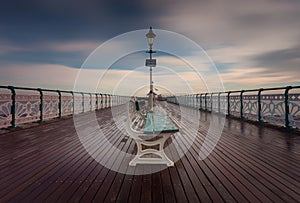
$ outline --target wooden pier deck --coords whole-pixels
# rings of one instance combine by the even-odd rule
[[[46,123],[30,128],[13,131],[0,135],[0,202],[144,202],[284,202],[300,202],[300,137],[293,132],[283,131],[253,124],[239,120],[227,118],[222,135],[213,152],[203,161],[199,160],[198,154],[209,126],[211,113],[190,109],[188,111],[200,120],[199,130],[192,125],[193,121],[184,123],[179,126],[182,130],[176,138],[168,141],[184,144],[188,139],[192,139],[192,135],[196,135],[196,140],[188,151],[174,166],[152,174],[142,175],[132,175],[138,170],[147,170],[147,166],[129,167],[122,155],[113,152],[103,145],[97,133],[91,131],[88,138],[91,145],[97,146],[94,152],[99,154],[98,150],[107,150],[106,155],[100,158],[110,162],[114,166],[130,173],[129,175],[110,170],[100,164],[90,156],[82,145],[77,135],[72,118],[64,119]],[[135,142],[115,126],[110,109],[103,109],[96,113],[101,130],[105,132],[107,140],[122,151],[135,154]],[[177,105],[164,103],[167,110],[176,122],[180,117],[180,110]],[[81,126],[88,128],[95,124],[84,118],[90,113],[79,115],[82,120]],[[173,159],[181,152],[171,148],[167,152]]]

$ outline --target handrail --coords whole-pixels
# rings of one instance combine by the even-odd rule
[[[264,88],[245,90],[241,90],[218,92],[208,92],[189,95],[175,95],[167,97],[167,101],[173,103],[195,108],[202,110],[225,114],[225,115],[230,116],[239,117],[239,118],[257,121],[260,123],[265,122],[270,122],[276,125],[281,125],[287,128],[300,128],[300,86],[287,86],[285,87]],[[273,91],[275,90],[283,90],[283,93],[269,94],[261,94],[268,91]],[[294,89],[299,89],[299,92],[290,94],[289,92]],[[250,92],[257,92],[257,94],[244,94]],[[186,102],[187,98],[192,99],[192,101]],[[209,109],[207,104],[211,105]],[[222,111],[221,108],[221,101],[222,105]],[[223,96],[222,94],[228,94]]]
[[[6,100],[1,101],[0,106],[0,128],[14,128],[21,124],[26,123],[36,122],[42,123],[45,119],[54,118],[61,118],[67,115],[74,115],[78,113],[82,113],[90,111],[96,111],[102,108],[109,108],[115,106],[121,105],[127,102],[131,98],[128,96],[97,93],[83,92],[75,91],[59,90],[40,88],[25,87],[13,86],[8,86],[0,85],[0,89],[6,89],[10,91],[11,97]],[[76,106],[75,94],[81,94],[82,98],[81,109],[80,107],[81,112],[75,111]],[[37,91],[39,94],[39,98],[38,100],[30,94],[18,94],[17,90],[33,91]],[[56,93],[58,97],[54,102],[50,99],[49,101],[45,99],[46,93],[48,92]],[[47,115],[45,112],[46,111],[45,106],[48,103],[53,102],[52,105],[48,106],[48,110],[52,111],[56,111],[55,108],[58,109],[56,113],[51,113]],[[27,106],[25,105],[29,105],[31,110],[34,109],[34,112],[27,112]],[[3,110],[4,106],[6,107],[9,106],[10,111],[7,116],[7,110]],[[69,99],[65,97],[63,98],[63,94],[67,94],[71,94]],[[69,105],[69,109],[67,112],[66,109],[63,105]],[[85,105],[85,99],[90,100]],[[26,110],[26,113],[22,112]],[[23,97],[18,97],[20,95]],[[18,115],[23,113],[23,115]]]

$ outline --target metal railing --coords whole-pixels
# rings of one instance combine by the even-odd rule
[[[94,93],[81,92],[57,90],[37,88],[33,88],[9,86],[0,86],[0,128],[4,128],[15,127],[22,124],[36,122],[42,122],[45,120],[56,118],[62,118],[63,116],[79,114],[84,112],[93,111],[105,108],[121,105],[129,101],[129,96],[112,95],[108,94]]]
[[[232,116],[255,121],[262,123],[265,122],[280,126],[284,126],[286,128],[300,128],[300,86],[288,86],[286,87],[268,88],[264,88],[248,90],[221,92],[206,93],[178,96],[172,96],[167,98],[167,101],[173,103],[202,110],[224,114],[228,116]]]

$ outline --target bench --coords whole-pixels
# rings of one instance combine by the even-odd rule
[[[129,118],[130,123],[127,123],[129,127],[127,131],[130,135],[135,141],[137,145],[137,152],[135,157],[130,161],[129,166],[136,166],[136,164],[165,164],[168,166],[174,166],[174,162],[169,159],[165,153],[163,148],[166,141],[174,134],[180,130],[178,128],[167,115],[162,108],[158,106],[154,108],[153,112],[149,112],[145,106],[142,108],[137,108],[137,106],[141,107],[135,101],[135,108],[132,112],[131,120]]]

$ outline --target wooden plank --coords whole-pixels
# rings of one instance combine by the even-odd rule
[[[213,156],[210,156],[204,161],[210,169],[213,169],[214,173],[220,178],[218,179],[222,179],[222,183],[226,185],[226,187],[232,194],[236,199],[238,201],[246,201],[244,196],[247,196],[249,201],[258,201],[258,199],[241,184],[240,184],[239,180],[238,180],[226,170],[223,166],[219,164],[217,160],[215,160]],[[192,158],[196,158],[196,160],[198,156],[197,152],[201,149],[201,145],[200,144],[198,149],[197,145],[197,141],[195,141],[191,147],[192,148],[188,151],[192,153],[192,156],[189,152],[187,155],[190,161]],[[178,141],[179,141],[181,146],[184,145],[188,148],[189,144],[187,140],[193,141],[193,138],[188,135],[183,136],[179,137]],[[190,127],[187,128],[190,129]],[[215,170],[218,169],[218,171]]]
[[[73,187],[69,187],[72,185],[68,184],[65,184],[65,190],[62,189],[62,186],[56,189],[60,192],[56,192],[49,197],[48,200],[50,201],[54,201],[65,202],[74,194],[74,190],[75,190],[81,185],[79,184],[73,185]],[[75,177],[69,177],[69,179],[74,180],[79,179],[81,180],[79,183],[83,182],[85,178],[81,172],[86,171],[88,165],[84,163],[82,165],[81,163],[82,169],[80,169],[80,168],[76,170],[77,174],[76,173]],[[98,150],[96,151],[98,157],[104,155]],[[110,156],[112,160],[114,160],[114,156]],[[124,144],[120,142],[118,145],[122,145]],[[114,133],[116,132],[112,132],[112,135],[116,134]],[[95,162],[94,158],[93,160],[92,158],[92,162]],[[56,199],[56,197],[59,197],[59,199]],[[109,156],[109,154],[105,154],[108,156]],[[105,194],[107,193],[102,193]],[[78,184],[78,181],[77,182]]]
[[[156,201],[153,199],[152,201],[151,193],[152,192],[154,192],[151,187],[152,181],[151,176],[153,175],[149,174],[147,174],[142,176],[143,177],[142,182],[142,186],[141,197],[140,202],[147,203],[151,203],[153,201],[154,202],[158,202],[160,201]]]
[[[152,185],[150,183],[150,188],[152,191],[152,201],[155,202],[160,203],[164,201],[163,191],[161,175],[161,172],[157,172],[150,175],[147,175],[151,177],[151,181]],[[150,194],[150,200],[151,198],[151,192]]]
[[[164,202],[176,202],[175,195],[172,185],[170,174],[170,170],[167,168],[168,169],[164,169],[161,173],[162,185],[163,192]]]
[[[122,173],[118,173],[114,180],[114,181],[108,193],[107,194],[105,199],[104,202],[113,202],[117,201],[118,197],[119,193],[120,195],[120,190],[123,190],[122,185],[124,181],[126,175]],[[128,164],[131,159],[128,155],[123,161],[121,165],[120,171],[124,172],[125,173],[130,172],[128,169],[130,168]],[[131,144],[130,145],[127,150],[126,152],[129,153],[130,150],[132,150],[135,144],[135,143],[132,139],[128,139],[127,142]]]
[[[44,174],[45,176],[45,171],[50,170],[54,166],[52,163],[56,164],[59,163],[55,160],[59,160],[59,156],[55,159],[54,158],[53,162],[49,162],[48,165],[44,165],[45,162],[41,162],[39,163],[40,167],[36,167],[38,166],[34,163],[30,163],[31,167],[30,170],[24,170],[20,171],[19,176],[12,176],[15,178],[11,178],[11,181],[15,181],[13,183],[19,186],[16,188],[14,188],[13,192],[15,193],[29,186],[28,184],[31,184],[36,181],[33,180],[38,180],[38,178],[43,176]],[[7,190],[2,190],[0,191],[4,192]],[[25,172],[26,175],[22,174]],[[62,154],[61,157],[64,157]],[[30,181],[27,180],[31,179],[30,180]]]
[[[98,189],[97,193],[93,199],[94,202],[104,202],[105,199],[111,187],[111,186],[117,175],[117,172],[110,170],[103,183],[99,189]],[[112,156],[111,155],[111,159],[115,159],[115,162],[112,163],[114,168],[119,169],[121,165],[122,164],[126,164],[122,161],[124,161],[125,155],[122,156],[121,154],[114,152]],[[126,142],[124,146],[120,149],[121,151],[124,147],[126,149],[123,151],[127,152],[129,145],[130,147],[130,142]],[[108,167],[110,167],[109,164]],[[115,196],[116,198],[116,195]]]
[[[55,182],[56,178],[54,178],[54,176],[50,175],[54,173],[56,176],[57,177],[58,177],[60,173],[54,171],[57,171],[50,168],[49,169],[47,173],[47,170],[43,170],[43,172],[47,174],[47,176],[43,176],[43,179],[41,179],[37,182],[41,182],[45,181],[50,182]],[[42,186],[37,187],[40,192],[41,190],[42,192],[43,188],[47,188],[49,187],[48,184],[44,184],[45,187],[40,187]],[[65,162],[61,162],[64,163],[68,163],[70,159],[67,158],[67,156],[62,154],[62,155],[65,159]],[[72,152],[76,152],[76,151],[74,147],[75,146],[69,145],[72,146],[71,150]],[[34,189],[34,194],[36,195],[40,193]],[[51,177],[52,179],[53,180],[45,179],[47,177]],[[94,143],[94,141],[93,139],[90,143],[96,144],[98,143]],[[30,197],[33,198],[33,197],[27,194],[26,197]],[[81,144],[77,146],[81,146],[80,147],[81,150],[82,148]],[[85,151],[81,151],[85,154],[87,153]],[[79,156],[74,154],[75,158],[77,156]],[[55,162],[55,164],[59,163],[60,162]],[[53,168],[53,165],[50,166]],[[62,153],[57,152],[60,154]],[[58,169],[60,168],[58,167],[57,167]],[[61,172],[61,170],[58,171]],[[32,190],[31,194],[33,192]],[[56,157],[55,155],[54,157]],[[66,168],[65,166],[64,168]]]
[[[230,148],[230,151],[232,151],[232,148]],[[237,156],[239,153],[236,153]],[[190,126],[189,129],[191,129]],[[220,141],[219,142],[220,144]],[[218,146],[219,146],[219,145],[218,144]],[[228,146],[228,145],[227,144],[227,146]],[[237,146],[238,146],[238,145],[237,144]],[[291,200],[291,199],[290,198],[290,200]]]
[[[183,187],[187,198],[189,202],[198,202],[200,201],[194,189],[194,187],[189,177],[188,172],[190,172],[186,170],[182,161],[182,160],[179,159],[179,154],[173,145],[170,145],[170,149],[173,159],[178,160],[179,160],[176,164],[176,169],[177,167],[179,178],[180,176],[181,183]],[[204,192],[203,195],[206,195]],[[183,156],[182,158],[184,158]]]
[[[99,189],[103,185],[104,181],[110,181],[105,179],[109,173],[112,174],[109,176],[112,176],[114,172],[113,171],[110,173],[110,170],[105,167],[97,174],[95,181],[94,179],[94,183],[96,184],[92,184],[88,189],[84,195],[82,196],[81,201],[86,202],[91,202],[95,197],[96,196]],[[112,151],[107,147],[106,146],[106,150],[107,154],[102,158],[105,160],[101,161],[106,164],[113,164],[116,159],[117,154]],[[113,136],[120,139],[117,139],[117,142],[112,142],[113,145],[116,145],[121,144],[122,137]],[[102,194],[103,196],[103,192],[98,194]]]
[[[66,159],[66,161],[61,165],[60,166],[55,173],[50,173],[50,174],[47,179],[42,181],[47,182],[51,184],[45,184],[45,187],[39,187],[31,194],[36,196],[35,197],[31,196],[30,198],[34,198],[37,201],[43,201],[47,198],[60,187],[66,187],[64,186],[70,184],[70,182],[68,182],[68,177],[73,174],[82,163],[85,163],[88,159],[92,161],[92,160],[85,150],[80,154],[76,154],[75,158],[70,159]],[[102,146],[101,145],[101,141],[96,139],[95,139],[90,142],[90,147],[95,147],[98,145]],[[61,191],[65,191],[62,188]],[[55,193],[59,195],[59,192]]]
[[[297,202],[300,198],[300,150],[297,148],[300,138],[288,132],[281,131],[263,126],[259,126],[232,119],[227,119],[222,136],[217,145],[209,156],[203,162],[197,158],[210,125],[211,114],[191,109],[185,109],[201,122],[199,128],[195,124],[195,119],[180,125],[180,107],[172,104],[162,103],[168,114],[176,124],[180,126],[180,136],[167,142],[168,147],[172,142],[180,146],[179,150],[170,145],[165,151],[172,160],[178,159],[179,154],[187,148],[189,143],[196,137],[192,145],[184,156],[176,162],[174,167],[170,167],[150,175],[128,175],[114,172],[100,165],[87,154],[79,141],[71,118],[35,126],[31,128],[9,132],[0,136],[0,175],[1,179],[0,190],[0,202],[36,201],[83,202],[97,201],[106,202],[197,202],[243,201],[260,202]],[[125,164],[130,161],[130,157],[126,159],[110,150],[107,146],[102,146],[100,140],[96,138],[97,132],[90,128],[93,124],[86,120],[90,115],[82,113],[80,125],[89,129],[88,143],[90,147],[95,147],[93,154],[104,161],[125,172],[132,174],[150,173],[151,168],[143,165],[136,167],[130,167]],[[123,140],[124,135],[120,135],[114,124],[110,109],[106,109],[97,112],[98,122],[110,143],[128,153],[134,153],[135,144],[132,139]],[[208,139],[209,144],[203,148],[208,151],[216,140],[215,135]],[[125,108],[119,108],[121,113],[126,113]]]
[[[195,172],[193,167],[195,167],[191,163],[192,159],[189,159],[185,154],[185,156],[181,158],[182,163],[189,176],[190,182],[191,182],[196,194],[201,202],[210,202],[212,201],[208,194],[208,193],[203,184],[204,183],[201,183],[199,178],[198,177],[199,173],[201,173],[201,168],[200,171]],[[218,194],[219,193],[215,192],[213,197],[211,198],[214,200],[222,200]],[[176,140],[175,137],[172,142],[178,146],[182,147],[184,145],[178,145],[178,143],[177,141],[179,137],[184,137],[182,136],[176,136]],[[182,154],[184,149],[177,149],[182,151],[181,152]]]

